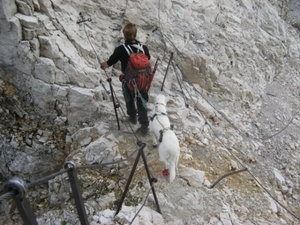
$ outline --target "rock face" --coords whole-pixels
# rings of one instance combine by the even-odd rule
[[[90,224],[129,224],[172,224],[298,224],[300,219],[300,173],[300,143],[298,138],[300,130],[300,78],[299,1],[221,0],[201,1],[153,0],[145,1],[39,0],[1,0],[0,8],[0,185],[15,175],[27,182],[31,182],[62,169],[66,161],[73,161],[79,167],[121,161],[101,168],[77,171]],[[123,43],[122,28],[129,20],[139,27],[138,39],[149,46],[152,64],[160,57],[159,64],[150,92],[150,100],[147,106],[150,112],[156,93],[163,93],[168,99],[168,113],[181,146],[179,174],[173,183],[167,183],[162,176],[163,163],[158,160],[157,149],[152,150],[150,135],[143,138],[133,133],[139,128],[125,123],[126,115],[125,104],[119,79],[120,63],[104,72],[98,64],[107,59],[117,45]],[[27,194],[37,215],[39,224],[79,224],[67,176],[63,174],[52,179],[46,184],[30,189]],[[119,214],[114,216],[117,207],[116,200],[120,198],[133,164],[137,140],[147,143],[145,150],[151,174],[159,180],[155,185],[162,213],[156,213],[155,202],[142,164],[138,166],[125,202]],[[6,225],[23,223],[12,201],[4,201],[0,205],[0,223]],[[247,168],[247,171],[226,177],[213,188],[209,188],[221,175]],[[119,107],[115,110],[112,99],[112,92]],[[115,112],[120,120],[119,131]],[[167,77],[162,91],[163,76]],[[168,65],[172,52],[173,58]]]

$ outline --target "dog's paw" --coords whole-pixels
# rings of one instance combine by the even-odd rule
[[[169,176],[169,170],[167,169],[165,169],[162,171],[162,175],[165,177]]]

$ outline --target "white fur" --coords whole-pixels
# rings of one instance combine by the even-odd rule
[[[152,110],[151,118],[156,114],[152,121],[150,119],[150,131],[152,135],[153,142],[153,146],[157,146],[157,142],[160,137],[160,130],[163,130],[163,134],[162,141],[159,145],[158,149],[160,160],[165,163],[165,169],[169,169],[169,175],[168,179],[171,183],[175,178],[177,170],[178,171],[177,167],[180,153],[180,148],[178,139],[174,131],[170,129],[171,125],[169,119],[167,115],[166,104],[166,100],[164,95],[160,94],[156,97],[154,108]]]

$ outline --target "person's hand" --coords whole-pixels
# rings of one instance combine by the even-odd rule
[[[109,66],[106,61],[102,63],[101,64],[101,68],[104,70],[109,67]]]
[[[123,82],[125,78],[124,74],[120,74],[122,75],[119,75],[119,78],[120,82]]]

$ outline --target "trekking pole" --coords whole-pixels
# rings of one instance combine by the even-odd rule
[[[153,75],[153,77],[156,72],[158,64],[159,59],[160,60],[159,56],[156,61],[152,72]]]
[[[158,63],[158,61],[161,59],[158,57],[155,63],[154,67],[152,71],[152,76],[151,77],[150,84],[151,84],[157,69]]]
[[[162,83],[161,90],[162,92],[163,90],[163,88],[167,74],[171,61],[173,57],[173,52],[171,52],[170,58],[168,64],[164,78]]]
[[[112,82],[111,84],[112,80],[113,79],[109,78],[107,80],[109,83],[111,94],[114,107],[115,114],[118,126],[118,130],[120,130],[120,125],[118,116],[117,109],[118,107],[119,109],[120,105],[115,103],[114,93],[113,91]]]

